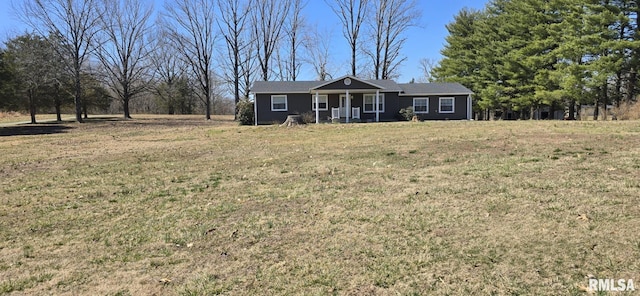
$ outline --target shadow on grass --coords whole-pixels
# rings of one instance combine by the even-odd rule
[[[12,126],[4,127],[0,127],[0,137],[14,136],[29,135],[46,135],[51,134],[64,133],[68,130],[72,129],[72,127],[65,125],[53,123],[48,124],[28,124]]]

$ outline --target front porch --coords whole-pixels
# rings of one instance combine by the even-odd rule
[[[384,98],[380,91],[382,87],[350,77],[345,78],[332,81],[310,89],[312,97],[312,111],[315,112],[315,122],[320,124],[323,113],[328,112],[328,119],[332,122],[342,122],[346,123],[355,122],[371,121],[380,122],[380,113],[384,113]]]

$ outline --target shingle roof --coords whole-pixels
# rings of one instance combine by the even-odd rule
[[[310,89],[316,86],[326,82],[327,81],[255,81],[251,88],[251,92],[256,93],[275,93],[273,94],[282,93],[309,93]]]
[[[370,83],[383,87],[385,92],[398,92],[402,95],[408,96],[411,95],[441,95],[445,94],[456,95],[460,95],[473,94],[473,92],[465,87],[458,83],[417,83],[399,84],[392,80],[363,80]],[[327,83],[327,81],[255,81],[251,88],[251,92],[256,93],[270,93],[274,94],[285,93],[310,93],[310,89]]]
[[[407,84],[398,84],[403,91],[404,92],[400,94],[405,96],[412,95],[441,95],[445,94],[458,95],[462,95],[473,94],[473,92],[459,83],[409,83]]]

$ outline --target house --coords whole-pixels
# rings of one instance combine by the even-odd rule
[[[400,110],[411,106],[420,120],[456,120],[471,119],[472,113],[472,92],[461,84],[455,83],[415,83],[401,84],[391,80],[364,80],[350,75],[329,81],[256,81],[250,90],[254,98],[255,124],[266,124],[286,121],[287,115],[311,112],[315,115],[316,123],[328,120],[338,120],[342,122],[352,122],[356,121],[373,122],[396,120]]]

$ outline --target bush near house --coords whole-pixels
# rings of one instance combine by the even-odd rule
[[[248,100],[241,100],[238,104],[237,108],[238,112],[237,117],[238,122],[242,125],[253,125],[254,123],[254,103]]]

